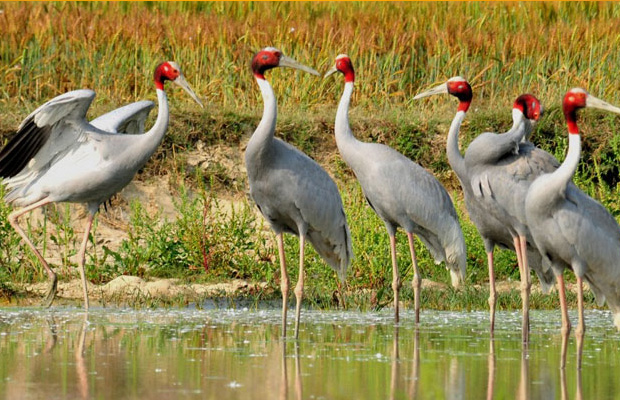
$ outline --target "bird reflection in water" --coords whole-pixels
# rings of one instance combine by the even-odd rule
[[[487,400],[493,399],[494,388],[495,380],[495,344],[493,332],[491,332],[491,336],[489,342],[488,368],[487,393]]]
[[[300,400],[303,398],[303,388],[301,378],[301,369],[299,351],[299,342],[294,342],[295,350],[294,354],[295,364],[295,399]],[[284,400],[288,399],[288,378],[286,356],[287,349],[287,345],[286,341],[282,341],[282,382],[280,390],[280,399]]]
[[[88,313],[85,313],[83,318],[82,325],[78,341],[78,344],[75,355],[76,367],[76,373],[78,380],[78,389],[83,400],[89,398],[89,388],[87,376],[87,369],[86,362],[84,354],[85,348],[85,341],[88,323]]]

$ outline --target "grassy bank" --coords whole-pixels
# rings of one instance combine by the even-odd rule
[[[223,144],[240,152],[259,120],[263,104],[248,67],[252,54],[262,46],[275,45],[294,58],[325,72],[339,52],[348,52],[357,68],[357,86],[351,112],[352,129],[360,139],[389,144],[434,173],[449,190],[459,210],[468,248],[468,284],[484,285],[488,279],[483,244],[465,212],[460,187],[445,158],[445,136],[456,105],[450,96],[413,103],[412,95],[455,74],[468,77],[474,86],[475,102],[461,131],[463,146],[482,131],[506,131],[511,124],[509,108],[517,94],[530,91],[540,97],[546,109],[532,140],[562,160],[567,143],[559,102],[567,88],[580,85],[612,103],[620,104],[617,75],[620,6],[612,3],[540,4],[330,3],[183,3],[179,4],[109,3],[0,3],[0,137],[5,140],[29,112],[45,101],[68,90],[87,87],[98,92],[90,113],[93,117],[130,101],[154,98],[151,77],[153,67],[164,58],[179,61],[196,92],[210,104],[203,112],[173,90],[171,96],[171,125],[164,143],[137,178],[147,183],[154,177],[167,177],[178,217],[172,221],[149,213],[137,200],[126,206],[130,216],[124,227],[129,234],[120,247],[112,249],[93,241],[94,250],[87,254],[88,277],[92,282],[101,283],[123,274],[151,277],[181,277],[188,281],[216,281],[236,278],[269,282],[277,295],[279,272],[274,239],[246,196],[247,182],[231,178],[231,171],[217,163],[206,169],[188,167],[187,156],[202,141],[207,150]],[[366,204],[351,172],[337,154],[333,134],[335,108],[343,86],[340,78],[323,80],[287,69],[270,74],[280,104],[278,135],[311,155],[330,171],[341,189],[354,241],[355,256],[345,290],[354,307],[375,308],[389,304],[391,272],[387,235],[380,220]],[[575,181],[617,216],[620,212],[618,187],[620,146],[616,117],[584,112],[584,156]],[[63,266],[71,266],[82,228],[69,220],[70,210],[61,205],[51,209],[46,218],[27,227],[39,248],[56,246],[61,254],[59,268],[70,278],[76,272]],[[7,293],[11,291],[10,282],[30,282],[45,278],[33,255],[24,249],[6,221],[9,207],[0,204],[0,278]],[[485,309],[487,292],[465,288],[426,290],[425,307],[444,309]],[[331,307],[338,284],[335,276],[311,249],[308,253],[309,296],[319,307]],[[448,274],[442,266],[435,266],[424,246],[416,243],[424,278],[448,284]],[[498,280],[519,279],[514,255],[500,251],[496,263]],[[412,279],[406,236],[398,235],[399,262],[405,283]],[[286,246],[292,279],[296,281],[297,240],[288,236]],[[500,296],[500,308],[519,308],[517,292]],[[531,301],[534,307],[556,308],[554,296],[540,296]],[[235,199],[233,211],[222,211],[216,205],[223,199]],[[405,290],[404,299],[411,300],[410,289]]]

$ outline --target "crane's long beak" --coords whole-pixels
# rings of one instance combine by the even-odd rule
[[[186,80],[183,75],[179,75],[173,82],[185,90],[202,108],[205,108],[203,104],[191,88]]]
[[[419,94],[412,99],[416,100],[425,97],[438,94],[448,93],[448,86],[446,83],[442,83],[442,84],[435,87]]]
[[[300,63],[289,57],[283,55],[280,59],[279,64],[280,67],[288,67],[298,69],[320,77],[320,73],[315,70]]]
[[[324,74],[323,78],[326,78],[338,71],[336,66],[334,66]]]
[[[586,98],[586,107],[596,108],[599,109],[612,112],[615,113],[620,114],[620,108],[619,108],[608,103],[591,95],[587,94],[589,95]]]

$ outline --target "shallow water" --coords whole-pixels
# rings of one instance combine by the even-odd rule
[[[399,328],[394,327],[391,312],[371,313],[303,311],[299,341],[280,339],[280,310],[215,309],[207,310],[156,310],[94,309],[86,316],[80,309],[54,308],[50,310],[0,308],[0,398],[13,399],[135,398],[154,399],[198,398],[203,399],[482,399],[549,399],[558,398],[611,399],[620,397],[620,337],[613,328],[610,313],[586,310],[587,329],[582,372],[580,382],[575,366],[575,342],[571,337],[566,371],[563,375],[559,369],[560,335],[559,312],[532,312],[530,349],[522,352],[519,313],[498,313],[495,340],[490,340],[487,330],[487,312],[443,312],[423,311],[417,334],[411,313],[403,312]],[[290,317],[289,334],[293,331],[293,321]]]

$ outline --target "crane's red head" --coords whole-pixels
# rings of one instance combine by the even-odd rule
[[[335,66],[336,70],[343,73],[345,77],[345,82],[355,82],[355,74],[353,66],[351,61],[347,54],[339,54],[336,58]]]
[[[466,112],[469,108],[471,104],[473,98],[473,94],[472,89],[469,83],[464,78],[460,77],[453,77],[448,80],[446,84],[448,93],[458,98],[459,100],[459,104],[458,111],[462,111]]]
[[[267,47],[257,52],[254,57],[251,64],[253,73],[255,77],[261,79],[265,79],[264,74],[267,70],[280,66],[280,61],[283,55],[281,51],[273,47]]]
[[[433,95],[443,93],[448,93],[458,98],[459,100],[459,104],[458,111],[466,112],[469,108],[473,98],[473,93],[470,85],[464,78],[457,76],[449,79],[447,82],[430,89],[415,96],[414,100]]]
[[[620,108],[612,105],[591,95],[583,89],[579,88],[573,88],[568,91],[565,96],[563,102],[563,110],[570,134],[578,134],[579,132],[576,121],[577,121],[577,110],[586,107],[596,108],[598,109],[620,114]]]
[[[539,100],[534,96],[530,94],[523,94],[516,99],[512,108],[520,110],[527,119],[537,121],[543,113],[543,109],[541,105]]]
[[[273,47],[266,47],[260,51],[253,57],[252,64],[252,69],[254,76],[258,79],[265,80],[264,73],[268,70],[277,67],[289,67],[304,71],[317,76],[321,76],[317,71],[298,62],[291,58],[286,56],[279,50]]]
[[[164,90],[164,83],[166,80],[175,81],[182,73],[178,64],[172,61],[167,61],[169,62],[164,62],[158,65],[155,70],[154,75],[155,84],[158,89]]]
[[[587,106],[588,93],[584,89],[578,88],[573,88],[568,91],[564,97],[563,102],[563,110],[567,124],[569,133],[572,134],[579,134],[579,130],[577,124],[577,110],[578,110]]]

